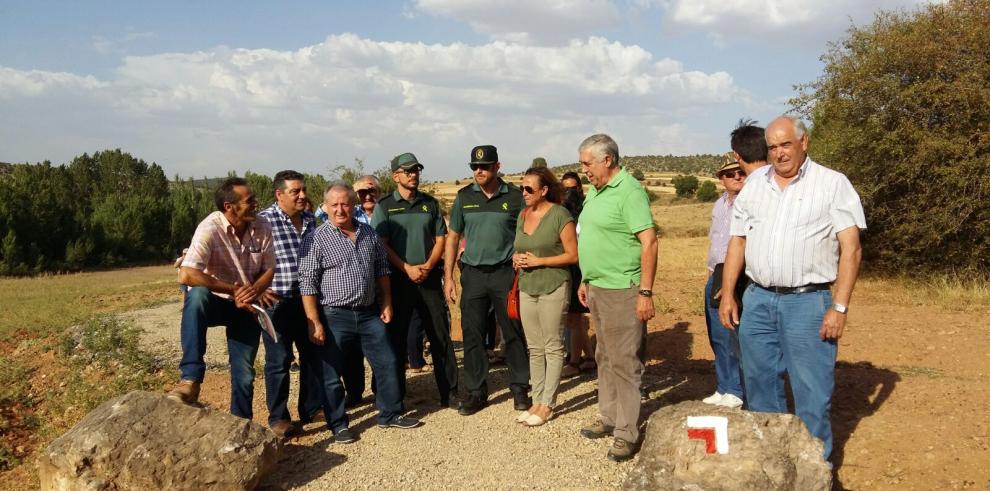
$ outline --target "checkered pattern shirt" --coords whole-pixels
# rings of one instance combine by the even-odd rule
[[[338,228],[331,223],[323,223],[315,232],[304,237],[300,250],[299,273],[299,288],[302,295],[316,295],[321,305],[344,307],[364,307],[372,305],[376,299],[376,278],[390,274],[385,248],[373,229],[366,224],[353,220],[356,231],[356,238],[353,242]]]
[[[312,213],[303,211],[302,216],[302,230],[298,233],[291,219],[275,202],[268,208],[260,212],[259,216],[263,217],[271,224],[275,254],[275,272],[271,287],[274,292],[282,297],[289,298],[299,296],[298,273],[299,248],[303,238],[313,233],[316,227],[316,220]]]
[[[246,233],[241,238],[236,234],[234,228],[221,212],[215,211],[206,217],[197,227],[188,249],[183,258],[181,266],[199,270],[219,280],[230,283],[243,282],[236,263],[225,245],[224,236],[231,245],[238,261],[248,280],[252,282],[262,273],[275,266],[271,226],[265,218],[259,218],[249,223]]]

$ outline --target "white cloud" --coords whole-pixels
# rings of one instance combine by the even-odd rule
[[[590,133],[612,131],[624,152],[653,153],[699,152],[712,147],[701,120],[748,98],[728,73],[689,71],[678,60],[658,59],[642,48],[594,37],[557,47],[537,47],[499,41],[482,45],[381,42],[345,34],[328,37],[324,42],[292,51],[219,47],[208,51],[125,57],[109,80],[64,73],[16,70],[0,67],[0,113],[33,115],[26,124],[14,117],[0,123],[0,134],[11,135],[17,150],[31,156],[0,155],[0,160],[67,160],[75,155],[108,147],[121,147],[145,159],[161,162],[169,173],[198,176],[223,174],[227,169],[272,172],[289,165],[322,173],[331,163],[350,162],[353,157],[367,158],[369,168],[377,168],[398,152],[413,151],[428,164],[428,178],[466,175],[467,153],[474,144],[495,143],[508,168],[518,170],[535,155],[544,155],[554,164],[573,161],[577,144]]]
[[[564,43],[575,38],[586,37],[588,32],[595,32],[605,28],[612,28],[621,24],[622,15],[617,7],[610,0],[547,0],[541,1],[519,0],[415,0],[415,8],[430,14],[450,17],[467,22],[477,32],[489,35],[494,39],[503,40],[526,44]]]
[[[871,21],[878,10],[912,8],[932,2],[925,0],[834,0],[830,1],[812,0],[668,0],[660,3],[667,11],[665,22],[669,28],[677,29],[692,28],[708,31],[710,38],[717,47],[724,47],[732,39],[775,41],[820,45],[826,40],[837,39],[850,24],[862,25]]]

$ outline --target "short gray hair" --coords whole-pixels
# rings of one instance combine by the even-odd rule
[[[595,134],[585,139],[580,145],[578,149],[580,153],[590,149],[597,160],[600,161],[604,159],[605,155],[610,155],[612,158],[612,167],[619,166],[619,152],[617,144],[608,134]]]
[[[380,181],[378,177],[373,175],[364,175],[354,180],[355,184],[362,181],[369,181],[374,184],[374,186],[380,194],[381,189],[381,185]]]
[[[800,139],[809,132],[808,131],[807,127],[801,118],[787,114],[783,114],[774,121],[781,120],[786,120],[791,123],[795,133],[796,138]]]
[[[342,191],[346,193],[350,199],[352,205],[357,205],[359,202],[359,198],[352,186],[343,181],[336,181],[329,183],[325,189],[323,196],[325,201],[328,194],[333,191]]]

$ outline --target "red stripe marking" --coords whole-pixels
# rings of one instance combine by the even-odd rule
[[[716,445],[715,428],[688,428],[688,438],[691,439],[705,440],[705,450],[707,454],[712,454],[716,453]]]

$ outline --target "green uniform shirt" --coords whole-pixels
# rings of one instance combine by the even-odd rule
[[[380,237],[387,239],[390,247],[406,262],[412,265],[425,263],[433,249],[437,236],[445,235],[447,229],[441,213],[439,202],[429,194],[418,191],[411,201],[402,198],[397,189],[391,194],[381,199],[376,206],[371,225]]]
[[[641,273],[641,245],[635,234],[654,226],[647,195],[642,186],[624,168],[600,190],[590,186],[579,221],[580,231],[578,244],[579,262],[584,281],[601,288],[610,289],[621,289],[639,284]]]
[[[568,210],[562,206],[553,204],[541,219],[535,230],[530,234],[524,233],[524,220],[519,219],[514,243],[515,251],[521,253],[529,252],[538,257],[553,257],[564,253],[564,247],[559,235],[567,223],[573,222],[573,218]],[[571,277],[569,267],[541,267],[521,270],[519,282],[519,287],[521,291],[534,296],[552,293]]]
[[[524,205],[520,188],[506,183],[500,179],[498,190],[489,200],[476,182],[459,190],[450,212],[450,229],[465,236],[466,245],[460,261],[472,266],[491,266],[509,262],[512,254],[517,218]]]

